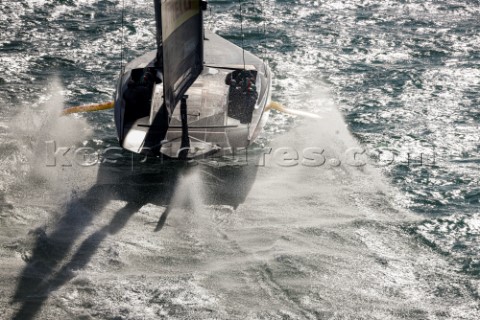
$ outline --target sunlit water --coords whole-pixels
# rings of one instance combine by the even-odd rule
[[[271,162],[246,174],[239,185],[236,173],[218,172],[213,166],[183,174],[176,163],[166,174],[154,163],[148,172],[123,180],[115,176],[126,171],[101,167],[45,168],[45,141],[55,140],[58,146],[85,146],[100,150],[116,145],[112,111],[78,115],[59,120],[56,115],[66,106],[111,100],[122,63],[155,48],[153,10],[150,0],[107,1],[79,0],[0,1],[0,140],[2,257],[6,271],[2,278],[2,306],[10,317],[16,309],[7,302],[20,281],[8,279],[39,254],[33,251],[30,229],[43,228],[53,242],[63,236],[62,223],[78,223],[80,231],[56,251],[65,261],[76,255],[70,248],[84,244],[87,258],[74,265],[64,264],[65,270],[80,270],[78,276],[51,276],[51,297],[36,314],[41,320],[48,315],[122,319],[192,318],[381,319],[475,319],[479,316],[480,234],[480,3],[476,1],[242,1],[243,16],[238,1],[212,1],[204,24],[219,34],[267,60],[275,74],[273,98],[291,108],[319,114],[324,119],[313,125],[309,120],[273,112],[264,132],[255,145],[256,149],[290,147],[300,151],[311,146],[325,149],[324,156],[341,158],[349,147],[364,148],[365,169],[327,164],[319,168],[278,166]],[[173,209],[162,232],[152,233],[166,200]],[[56,271],[62,266],[53,258],[45,258]],[[132,211],[133,230],[123,227]],[[108,229],[100,228],[118,213]],[[89,211],[80,222],[74,216]],[[141,159],[126,163],[127,168]]]

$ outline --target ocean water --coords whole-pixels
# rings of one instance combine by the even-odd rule
[[[121,65],[155,47],[153,11],[151,0],[0,0],[0,262],[1,319],[478,319],[480,313],[480,4],[479,0],[291,1],[211,1],[204,26],[265,59],[275,73],[273,99],[288,107],[320,115],[317,120],[273,112],[248,161],[217,159],[188,165],[138,157],[118,151],[112,110],[58,118],[60,111],[65,107],[112,100]],[[312,165],[307,152],[315,147],[324,160]],[[66,157],[51,158],[53,148],[70,148]],[[277,160],[282,150],[290,152],[291,166]],[[113,164],[102,160],[106,152],[119,161]]]

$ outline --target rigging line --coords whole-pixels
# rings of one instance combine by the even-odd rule
[[[266,21],[265,4],[265,0],[261,0],[261,5],[263,18],[263,22],[264,44],[264,66],[266,70],[266,61],[268,61],[267,58],[267,44],[266,25]]]
[[[213,18],[212,5],[210,5],[209,8],[209,29],[212,30],[214,29],[214,22]]]
[[[122,0],[122,5],[121,24],[121,59],[120,64],[121,70],[121,74],[123,74],[123,69],[124,69],[123,65],[124,55],[124,18],[125,4],[125,0]]]
[[[242,50],[243,62],[244,70],[246,69],[245,56],[244,40],[243,25],[243,19],[242,4],[242,0],[238,0],[240,7],[240,21],[242,45]]]

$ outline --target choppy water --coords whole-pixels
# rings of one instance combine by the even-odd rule
[[[55,140],[59,146],[87,146],[97,150],[116,145],[112,111],[78,115],[57,121],[56,113],[65,106],[111,100],[123,55],[126,61],[154,48],[153,8],[150,0],[126,0],[122,31],[122,1],[66,0],[0,0],[0,158],[1,258],[4,271],[0,277],[3,313],[8,319],[21,307],[20,317],[98,319],[218,318],[289,319],[475,319],[479,317],[480,233],[480,1],[418,1],[244,1],[241,27],[238,1],[212,1],[205,25],[240,46],[243,27],[245,48],[267,59],[275,73],[274,98],[291,108],[315,112],[324,118],[317,122],[274,113],[256,147],[305,149],[312,146],[324,149],[326,158],[341,158],[350,147],[366,149],[362,168],[330,163],[315,169],[301,165],[285,168],[268,161],[265,167],[228,168],[203,167],[185,171],[181,165],[152,163],[109,167],[101,165],[45,168],[45,140]],[[152,232],[165,207],[173,208],[162,231]],[[31,273],[45,279],[43,285],[28,277]],[[19,303],[9,303],[16,292]]]

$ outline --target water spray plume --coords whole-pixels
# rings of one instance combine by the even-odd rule
[[[96,104],[87,105],[71,107],[68,108],[63,110],[61,115],[67,115],[75,113],[86,112],[98,111],[103,110],[110,109],[114,107],[114,102],[112,101],[108,101],[110,102],[107,102]]]

